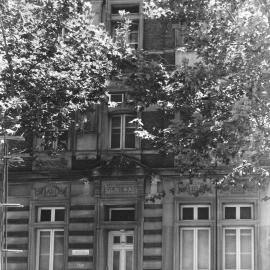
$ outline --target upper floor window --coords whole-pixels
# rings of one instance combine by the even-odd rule
[[[243,204],[239,205],[225,204],[223,210],[223,218],[225,219],[236,220],[249,219],[253,219],[253,206],[250,204]]]
[[[109,93],[109,102],[114,103],[123,103],[125,98],[125,94],[120,92],[118,93]]]
[[[139,4],[117,4],[111,6],[111,32],[113,37],[115,36],[115,32],[118,26],[121,19],[119,12],[123,10],[124,11],[128,14],[128,18],[131,22],[128,34],[127,35],[127,41],[132,48],[136,49],[139,47],[140,41],[140,27],[141,23],[140,14],[140,8]]]
[[[41,207],[39,208],[38,209],[38,222],[64,222],[65,220],[65,211],[64,207]]]
[[[180,208],[180,219],[183,220],[209,220],[210,218],[210,206],[208,205],[181,205]]]
[[[107,206],[105,210],[105,219],[108,221],[135,221],[135,210],[134,206]]]
[[[135,129],[135,125],[131,122],[134,118],[134,116],[130,115],[119,115],[115,116],[112,116],[111,121],[111,144],[110,142],[111,149],[131,149],[135,148],[135,132],[134,134]]]

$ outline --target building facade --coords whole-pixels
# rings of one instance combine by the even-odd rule
[[[270,190],[258,190],[249,182],[244,189],[241,185],[220,190],[207,178],[191,178],[187,175],[181,175],[175,165],[173,156],[160,154],[147,143],[134,136],[135,127],[130,122],[137,114],[131,106],[126,103],[132,88],[125,86],[120,81],[112,81],[109,87],[109,101],[118,105],[111,108],[104,104],[97,106],[96,111],[83,116],[77,116],[78,124],[55,142],[52,147],[62,146],[67,150],[51,156],[40,140],[34,139],[35,153],[31,156],[26,156],[24,166],[9,171],[8,203],[20,204],[24,207],[7,207],[6,228],[2,268],[10,270],[268,270],[270,266],[270,204],[268,197]],[[123,9],[127,10],[132,21],[131,30],[127,38],[134,49],[145,49],[154,57],[159,55],[171,66],[180,62],[183,56],[177,49],[182,43],[182,29],[180,25],[170,23],[165,25],[158,21],[145,19],[142,14],[142,4],[140,0],[110,0],[104,1],[92,0],[95,23],[103,22],[112,35],[119,17],[118,11]],[[141,114],[147,128],[156,125],[163,127],[168,124],[162,114],[156,110],[155,106],[151,106]],[[225,173],[220,169],[216,172],[217,178]]]

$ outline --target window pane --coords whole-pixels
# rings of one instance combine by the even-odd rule
[[[194,216],[194,208],[192,207],[183,207],[182,210],[182,219],[185,220],[193,220]]]
[[[225,268],[228,269],[236,269],[236,230],[234,229],[226,229],[225,232]]]
[[[225,207],[225,219],[236,219],[236,207],[227,207],[229,206]]]
[[[125,148],[135,148],[135,136],[134,131],[136,130],[132,129],[128,128],[130,129],[126,129],[125,136]]]
[[[54,239],[54,255],[53,270],[64,270],[64,231],[55,231],[54,234],[55,238]]]
[[[125,10],[126,12],[133,13],[139,13],[139,5],[129,5],[125,6],[117,5],[113,5],[111,9],[112,14],[118,15],[120,10]]]
[[[132,263],[133,265],[132,259],[133,255],[133,251],[129,251],[131,250],[127,251],[126,252],[126,270],[132,270],[132,265],[133,267]]]
[[[126,243],[131,244],[133,243],[133,236],[127,236],[126,239]]]
[[[252,259],[250,254],[241,254],[240,258],[241,262],[240,266],[242,270],[243,269],[248,270],[246,269],[251,270],[252,268]]]
[[[119,130],[117,129],[113,129],[111,135],[111,148],[120,148],[120,128]]]
[[[135,210],[133,209],[128,210],[112,209],[111,212],[111,221],[134,221],[135,219]]]
[[[252,211],[251,213],[252,208],[250,207],[240,207],[240,219],[251,219],[252,217]]]
[[[241,254],[240,259],[241,265],[241,269],[252,269],[252,255],[253,257],[252,250],[252,230],[250,229],[241,229],[240,232],[240,252]]]
[[[63,209],[55,209],[55,221],[64,221],[65,219],[65,210]]]
[[[116,244],[120,243],[120,236],[114,236],[113,239],[113,243]]]
[[[45,221],[43,222],[47,221],[51,221],[51,209],[41,209],[40,212],[40,220],[41,222]]]
[[[49,265],[50,247],[50,231],[40,231],[40,242],[39,253],[40,251],[39,258],[39,270],[47,270],[49,269]]]
[[[112,117],[112,128],[116,127],[119,128],[121,127],[121,117],[119,116],[115,117]]]
[[[209,260],[209,255],[210,257],[209,250],[209,232],[208,230],[200,229],[198,231],[198,244],[197,248],[198,264],[198,270],[210,269]]]
[[[120,251],[113,251],[113,270],[120,270]]]
[[[110,101],[112,102],[116,102],[120,103],[123,102],[123,94],[122,93],[118,94],[112,94],[111,92],[110,97]]]
[[[201,220],[208,220],[209,218],[209,207],[198,207],[198,219]]]
[[[182,249],[181,253],[182,269],[184,270],[188,270],[193,269],[193,258],[194,248],[193,250],[194,242],[194,237],[193,230],[183,230],[182,233]]]

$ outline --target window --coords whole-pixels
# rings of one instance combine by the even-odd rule
[[[208,205],[181,205],[180,210],[180,219],[183,220],[209,220],[210,218],[209,209],[210,211],[210,206]]]
[[[248,204],[238,205],[234,205],[226,204],[228,205],[224,205],[224,216],[223,214],[224,219],[238,220],[247,219],[253,219],[253,209],[252,205]]]
[[[64,236],[65,238],[64,230],[65,214],[66,212],[64,207],[37,207],[37,221],[36,225],[38,225],[36,231],[36,259],[35,270],[65,270],[64,247]]]
[[[112,221],[134,221],[135,219],[135,212],[134,208],[110,208],[109,216],[109,220]]]
[[[36,270],[64,270],[64,229],[39,229],[37,232],[37,251]]]
[[[130,149],[135,148],[135,132],[134,134],[135,129],[135,125],[133,123],[129,123],[134,119],[134,116],[128,115],[118,115],[116,116],[112,116],[111,121],[111,149]]]
[[[108,221],[135,221],[135,210],[134,206],[130,205],[131,206],[119,205],[116,205],[112,206],[105,206],[105,220]]]
[[[138,4],[131,4],[129,5],[112,5],[111,8],[111,32],[113,37],[115,36],[115,32],[118,26],[121,19],[119,12],[122,10],[126,11],[128,14],[128,18],[130,19],[131,23],[128,35],[127,36],[128,42],[131,47],[135,49],[139,48],[140,39],[140,34],[139,36],[140,28],[140,17],[139,12],[140,14],[140,8]]]
[[[41,140],[41,149],[44,150],[56,150],[63,151],[68,149],[68,131],[64,130],[58,131],[54,131],[50,130],[45,132],[44,132],[43,136]]]
[[[124,93],[109,93],[109,102],[122,103],[124,102]]]
[[[61,222],[65,221],[65,211],[64,207],[41,207],[39,208],[38,209],[38,222]]]
[[[180,270],[210,270],[210,228],[180,228]]]
[[[133,266],[134,246],[134,236],[133,231],[113,231],[109,233],[108,255],[108,270],[133,270]]]
[[[253,228],[247,227],[230,227],[224,228],[223,235],[223,270],[254,270],[254,258],[253,235]]]

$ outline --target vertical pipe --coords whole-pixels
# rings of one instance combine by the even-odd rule
[[[8,200],[8,160],[7,155],[8,157],[8,144],[6,138],[4,141],[4,169],[3,188],[3,200],[4,204],[7,204]],[[7,209],[6,207],[2,207],[3,211],[4,229],[4,236],[3,243],[4,249],[7,250]],[[4,255],[4,258],[5,270],[7,270],[7,253],[5,250]]]
[[[218,201],[217,194],[218,196],[217,187],[217,180],[215,180],[215,262],[216,266],[215,269],[218,269]]]

